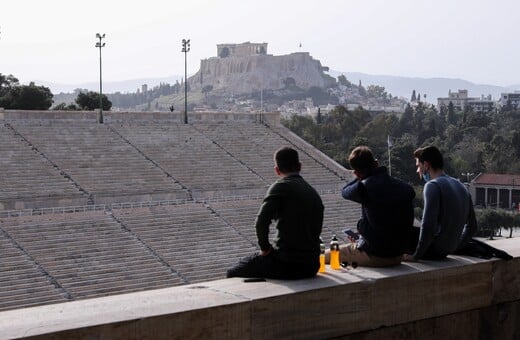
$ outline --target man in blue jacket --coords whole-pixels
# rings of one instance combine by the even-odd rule
[[[366,146],[358,146],[351,153],[348,160],[356,178],[345,186],[342,191],[343,198],[359,203],[362,207],[362,215],[357,227],[360,236],[357,241],[340,246],[340,262],[356,263],[362,266],[370,266],[379,267],[396,265],[400,263],[409,243],[409,239],[414,220],[413,201],[415,193],[412,187],[406,183],[389,175],[386,168],[379,165],[370,148]]]

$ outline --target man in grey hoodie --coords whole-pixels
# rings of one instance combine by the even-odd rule
[[[414,153],[418,174],[426,183],[423,190],[424,208],[421,228],[416,228],[414,237],[416,241],[415,250],[411,249],[411,255],[405,256],[405,260],[431,259],[435,260],[442,259],[465,245],[476,233],[477,225],[471,197],[466,187],[458,180],[447,175],[443,169],[444,164],[441,152],[434,145],[417,149]]]

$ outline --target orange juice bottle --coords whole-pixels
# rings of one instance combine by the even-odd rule
[[[339,243],[337,238],[334,234],[333,237],[330,243],[330,267],[333,269],[339,269],[341,268],[340,264],[339,255]]]
[[[320,237],[320,251],[319,260],[320,264],[319,271],[320,273],[324,273],[326,271],[325,262],[325,246],[323,242]]]

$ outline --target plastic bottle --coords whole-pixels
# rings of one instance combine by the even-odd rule
[[[320,263],[319,272],[322,273],[326,272],[325,261],[325,245],[321,239],[320,237],[320,250],[319,261]]]
[[[334,234],[333,237],[330,243],[330,267],[333,269],[341,269],[339,257],[339,243],[337,238]]]

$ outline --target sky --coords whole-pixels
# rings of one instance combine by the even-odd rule
[[[202,59],[216,56],[216,45],[222,43],[267,42],[269,54],[282,55],[294,52],[308,52],[325,66],[337,71],[428,78],[440,77],[464,79],[475,83],[505,86],[520,83],[520,45],[518,41],[520,0],[261,0],[169,0],[125,1],[93,0],[86,2],[48,0],[2,1],[0,7],[0,73],[14,75],[23,83],[43,81],[61,84],[76,84],[99,81],[99,49],[95,48],[97,33],[104,33],[106,46],[102,50],[103,81],[117,81],[133,79],[164,77],[184,74],[184,55],[181,51],[182,38],[191,39],[191,49],[188,53],[188,75],[196,73]]]

